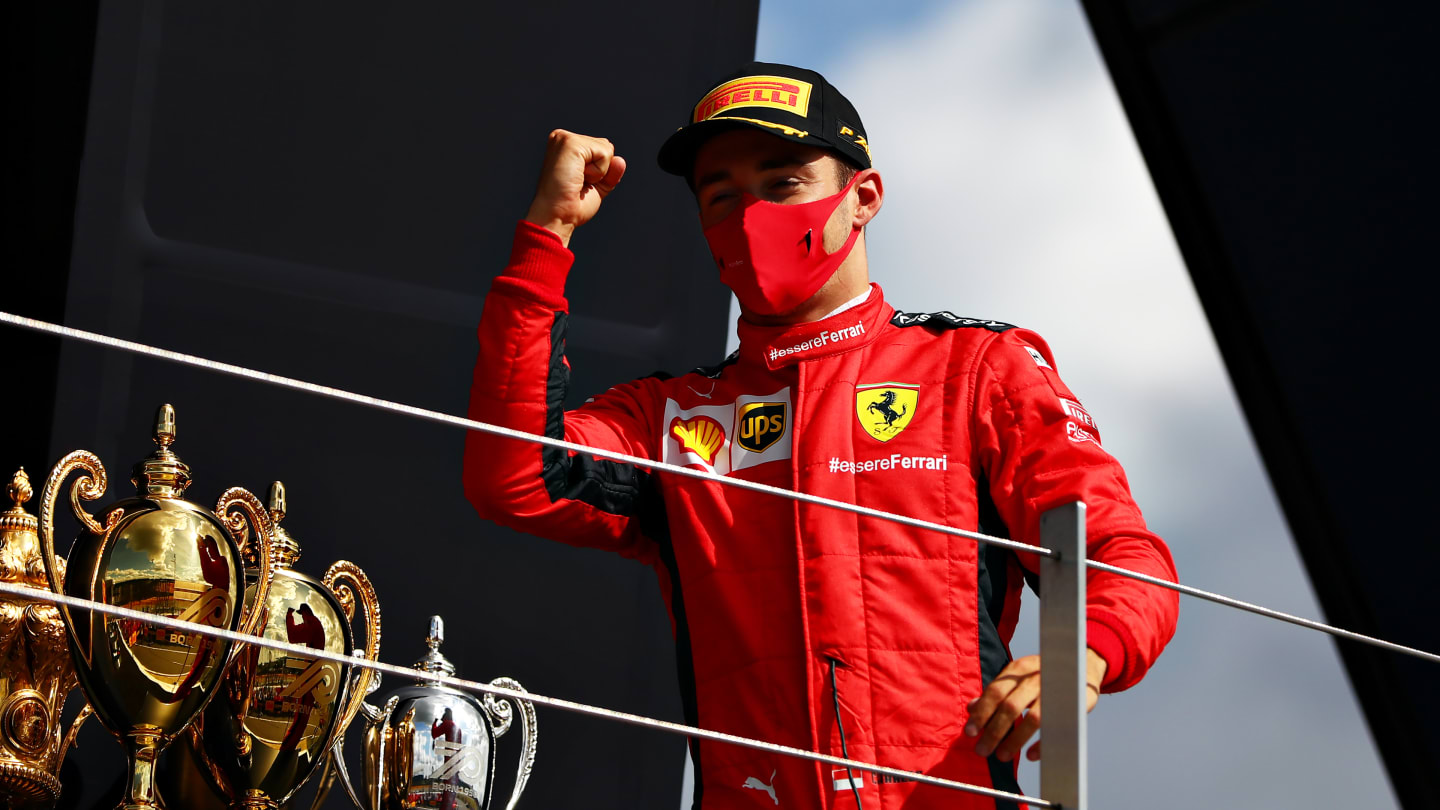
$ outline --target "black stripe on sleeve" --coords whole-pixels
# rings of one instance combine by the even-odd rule
[[[552,502],[564,499],[580,501],[608,513],[624,516],[634,515],[641,501],[651,489],[651,474],[632,465],[575,454],[561,448],[542,446],[542,465],[541,476]],[[565,401],[569,386],[570,371],[564,360],[568,317],[564,312],[555,312],[550,337],[551,347],[546,392],[546,413],[545,436],[564,440]]]

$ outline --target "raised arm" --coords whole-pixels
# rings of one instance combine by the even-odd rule
[[[653,403],[658,381],[642,380],[616,387],[575,411],[563,410],[570,377],[565,342],[568,307],[563,286],[575,258],[566,245],[575,228],[590,220],[623,174],[624,164],[607,141],[557,131],[551,134],[544,169],[527,219],[518,224],[509,264],[493,283],[482,313],[469,412],[472,419],[646,458],[654,457]],[[654,550],[639,528],[647,510],[659,509],[650,474],[633,466],[522,441],[472,432],[467,437],[464,461],[465,493],[482,517],[516,529],[571,544],[603,548],[645,560]]]

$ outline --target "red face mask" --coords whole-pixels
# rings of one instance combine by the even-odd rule
[[[852,249],[861,230],[853,228],[845,244],[834,253],[826,253],[823,244],[823,234],[826,224],[857,180],[853,178],[845,188],[833,196],[806,203],[787,205],[763,201],[743,192],[737,206],[725,219],[705,230],[704,234],[719,268],[721,281],[729,287],[748,310],[765,315],[778,315],[794,310],[816,293],[835,272]]]

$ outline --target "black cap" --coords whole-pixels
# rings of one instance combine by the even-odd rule
[[[870,168],[872,164],[864,127],[853,105],[818,72],[782,64],[751,62],[723,79],[701,97],[691,110],[687,124],[669,137],[659,151],[658,162],[662,170],[674,175],[689,176],[696,153],[703,142],[719,132],[742,126],[753,127],[788,140],[828,149],[861,168]]]

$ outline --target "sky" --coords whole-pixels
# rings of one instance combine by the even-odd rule
[[[1122,461],[1150,527],[1168,540],[1183,582],[1307,617],[1323,618],[1263,469],[1209,328],[1081,9],[1075,0],[985,0],[879,3],[850,0],[761,0],[756,59],[804,65],[822,72],[861,112],[886,190],[885,207],[866,231],[872,277],[899,309],[951,312],[1023,325],[1044,334],[1058,359],[1058,370],[1104,428],[1105,447]],[[1321,634],[1184,597],[1177,637],[1140,686],[1102,699],[1089,720],[1090,801],[1103,808],[1397,807],[1333,643]],[[1016,635],[1016,655],[1039,651],[1033,600]],[[1026,762],[1021,783],[1032,796],[1038,792],[1038,770]]]

